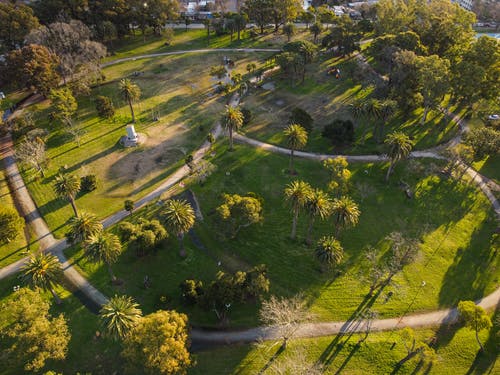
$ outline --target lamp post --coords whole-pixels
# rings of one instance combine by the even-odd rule
[[[146,11],[148,6],[147,2],[144,2],[143,5],[143,39],[144,43],[146,40],[145,36],[146,24]]]

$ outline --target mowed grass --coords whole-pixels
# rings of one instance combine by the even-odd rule
[[[391,331],[380,333],[371,333],[362,345],[357,345],[358,341],[363,338],[365,334],[359,334],[292,340],[285,351],[272,360],[273,355],[277,353],[279,346],[269,342],[258,345],[231,345],[196,353],[196,366],[187,373],[191,375],[206,374],[274,374],[273,370],[287,361],[294,360],[312,365],[316,363],[321,366],[324,374],[389,374],[394,372],[397,363],[407,355],[401,336],[401,331]],[[498,350],[496,333],[499,328],[481,332],[479,336],[488,349],[484,354],[478,353],[478,347],[473,331],[466,328],[456,327],[442,327],[436,330],[426,329],[416,330],[416,336],[419,340],[428,341],[434,339],[433,347],[437,355],[436,361],[432,364],[420,362],[418,357],[407,362],[399,369],[398,374],[497,374],[500,370],[500,365],[497,360]]]
[[[201,310],[187,310],[179,304],[179,284],[185,277],[194,277],[208,283],[215,276],[218,260],[222,268],[230,271],[245,270],[255,265],[266,264],[271,282],[271,294],[290,296],[302,291],[319,320],[341,320],[349,318],[366,297],[369,285],[363,278],[367,273],[363,254],[368,246],[380,249],[381,256],[387,256],[388,244],[384,237],[395,231],[402,232],[406,237],[420,239],[420,250],[416,261],[395,277],[394,284],[386,288],[369,304],[382,318],[452,306],[462,299],[476,299],[493,291],[499,284],[498,257],[495,251],[497,244],[490,241],[496,224],[488,201],[474,186],[443,177],[437,172],[443,167],[429,161],[412,161],[399,164],[388,185],[384,181],[385,164],[352,164],[352,195],[362,211],[358,227],[342,232],[340,239],[345,251],[344,263],[336,273],[323,272],[314,257],[314,248],[304,245],[306,222],[304,215],[300,216],[297,241],[290,240],[291,213],[283,201],[283,188],[296,177],[310,182],[312,186],[325,189],[329,177],[319,162],[296,160],[298,176],[293,178],[286,173],[288,158],[238,145],[235,152],[226,152],[226,144],[219,146],[213,161],[218,170],[202,185],[190,185],[200,203],[205,220],[196,224],[195,230],[209,252],[210,256],[187,241],[190,254],[184,262],[178,258],[175,241],[170,242],[156,254],[145,258],[137,258],[128,248],[116,265],[117,275],[125,280],[123,287],[111,287],[105,267],[88,264],[79,252],[71,256],[93,283],[109,295],[119,291],[146,303],[144,310],[152,309],[153,296],[167,295],[172,301],[171,306],[190,313],[194,324],[216,324],[215,317]],[[214,217],[214,209],[220,202],[222,193],[243,194],[254,192],[264,199],[264,222],[242,230],[235,240],[223,240],[217,235],[218,227]],[[231,308],[230,319],[234,326],[256,325],[258,304],[238,305]],[[324,222],[316,221],[313,239],[333,233],[333,218]],[[399,186],[399,180],[404,180],[416,194],[410,201]],[[154,279],[151,290],[141,290],[143,278],[146,274]],[[156,205],[146,215],[156,215]]]
[[[107,83],[94,89],[90,97],[79,97],[79,109],[74,119],[85,130],[80,147],[68,137],[62,126],[48,121],[49,102],[40,103],[36,109],[38,126],[49,130],[50,134],[47,143],[47,151],[50,162],[46,178],[40,179],[34,175],[34,171],[28,171],[24,173],[29,189],[46,221],[58,237],[64,236],[67,221],[72,215],[72,210],[65,200],[56,197],[52,187],[55,176],[62,166],[67,172],[82,176],[95,173],[99,182],[98,190],[77,196],[77,205],[80,209],[92,212],[103,218],[121,209],[125,199],[136,200],[155,188],[170,174],[182,164],[186,155],[199,147],[216,124],[224,108],[226,98],[213,94],[213,87],[217,82],[209,76],[209,67],[221,63],[223,54],[219,53],[193,54],[132,61],[105,68],[103,72],[107,78]],[[118,80],[124,77],[129,77],[140,86],[142,93],[141,100],[134,105],[137,119],[135,130],[146,138],[141,147],[125,149],[119,143],[120,138],[126,134],[125,125],[131,120],[129,106],[119,97]],[[113,120],[103,120],[98,118],[94,107],[93,98],[98,95],[105,95],[112,99],[118,110]],[[227,54],[237,62],[236,72],[244,72],[247,63],[251,61],[260,62],[261,54]],[[158,116],[160,121],[153,121],[153,116]]]
[[[261,88],[254,89],[243,100],[241,105],[251,110],[254,116],[250,124],[241,130],[247,135],[273,144],[282,145],[287,144],[282,130],[288,125],[291,112],[294,107],[299,107],[307,111],[314,119],[314,128],[309,137],[305,150],[315,152],[336,154],[340,153],[357,154],[379,154],[385,152],[383,144],[377,143],[373,135],[376,119],[368,117],[353,119],[351,105],[356,102],[366,100],[373,96],[373,87],[354,78],[358,73],[356,58],[339,58],[327,55],[308,65],[305,82],[292,85],[289,79],[284,77],[278,72],[270,78],[277,88],[273,91],[267,91]],[[384,126],[384,134],[398,130],[407,134],[412,138],[416,150],[427,149],[450,140],[458,131],[455,123],[438,111],[430,111],[425,124],[419,125],[424,110],[420,108],[410,113],[399,111]],[[329,140],[320,136],[324,127],[335,119],[351,119],[355,125],[355,141],[351,146],[334,147]],[[331,75],[327,75],[328,67],[337,66],[341,71],[341,78],[337,79]]]

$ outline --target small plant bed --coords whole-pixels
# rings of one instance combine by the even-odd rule
[[[78,108],[74,121],[82,132],[80,146],[67,134],[65,126],[49,119],[52,111],[47,100],[30,109],[38,127],[49,131],[46,139],[47,157],[50,162],[43,178],[35,170],[27,170],[23,173],[29,189],[46,221],[58,237],[64,236],[66,222],[72,215],[71,207],[65,200],[57,197],[52,189],[55,177],[60,172],[81,177],[93,175],[97,178],[97,188],[92,191],[81,191],[76,197],[76,205],[83,210],[92,212],[103,218],[122,208],[124,199],[136,200],[158,186],[162,180],[182,164],[186,154],[190,153],[201,145],[218,120],[226,101],[225,97],[213,92],[217,82],[204,67],[221,64],[223,53],[183,55],[126,62],[102,70],[107,79],[106,83],[93,89],[89,97],[78,97]],[[118,141],[126,135],[125,126],[131,119],[129,105],[120,97],[119,82],[122,78],[128,78],[139,87],[142,93],[139,101],[133,104],[136,115],[135,129],[142,140],[138,147],[123,148]],[[94,100],[99,95],[110,99],[117,111],[111,119],[102,119],[97,116]],[[257,62],[261,55],[228,54],[237,63],[234,72],[244,73],[247,62]]]
[[[240,130],[247,136],[278,145],[285,145],[283,131],[289,122],[293,109],[298,107],[308,112],[314,120],[307,144],[304,149],[311,152],[337,154],[379,154],[383,152],[383,136],[395,131],[402,131],[411,137],[417,150],[428,149],[448,141],[457,134],[457,125],[442,113],[436,110],[431,110],[424,125],[420,125],[423,107],[409,112],[398,110],[385,122],[372,115],[357,116],[353,109],[359,103],[366,103],[375,96],[374,87],[363,76],[356,57],[341,58],[325,55],[319,57],[317,61],[307,65],[306,70],[305,81],[294,85],[278,71],[266,79],[273,82],[274,90],[266,90],[264,84],[259,84],[259,88],[251,90],[247,97],[242,99],[242,106],[252,112],[252,121]],[[335,120],[348,120],[353,123],[354,131],[352,142],[332,144],[331,140],[322,136],[323,128]],[[340,69],[339,78],[327,73],[332,67]]]
[[[315,243],[320,237],[334,234],[333,218],[316,221],[312,232],[313,246],[304,244],[307,218],[300,215],[296,241],[289,239],[292,217],[283,195],[284,187],[296,178],[307,181],[314,187],[326,190],[329,174],[318,161],[296,160],[297,176],[292,177],[287,173],[288,161],[286,157],[237,145],[235,152],[225,152],[227,145],[219,145],[211,162],[217,169],[202,185],[191,185],[205,220],[196,222],[194,230],[208,253],[202,250],[186,235],[187,256],[184,260],[177,255],[177,244],[172,236],[154,252],[144,257],[137,257],[132,247],[127,247],[115,266],[117,277],[123,279],[123,285],[112,286],[105,266],[88,264],[81,251],[76,249],[68,253],[94,285],[109,295],[116,293],[131,295],[149,312],[157,308],[161,296],[165,296],[168,306],[188,313],[193,324],[217,324],[216,316],[200,308],[181,305],[179,284],[186,278],[200,280],[207,286],[219,270],[226,272],[245,271],[265,263],[270,281],[270,293],[287,296],[303,292],[319,320],[347,320],[358,306],[368,303],[382,318],[457,305],[459,300],[480,298],[498,287],[498,259],[492,257],[494,245],[490,240],[496,225],[489,201],[472,185],[441,174],[444,164],[428,161],[412,160],[398,165],[389,182],[385,183],[383,177],[387,164],[351,164],[352,186],[350,194],[358,204],[361,213],[357,227],[340,232],[339,238],[345,252],[342,264],[331,271],[323,269],[314,256]],[[388,257],[391,242],[387,237],[395,232],[418,242],[418,252],[414,261],[393,277],[394,281],[368,298],[366,251],[370,247],[378,249],[380,258]],[[262,222],[239,230],[235,238],[221,237],[223,225],[217,220],[216,209],[222,202],[222,193],[254,196],[262,202]],[[232,326],[258,325],[256,317],[258,303],[235,303],[229,311],[229,320]],[[162,206],[150,205],[148,210],[135,212],[131,220],[141,217],[157,217]],[[152,278],[152,286],[145,290],[143,284],[145,274]],[[404,190],[411,190],[411,200]]]

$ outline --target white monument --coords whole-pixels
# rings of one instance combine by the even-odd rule
[[[127,134],[121,138],[121,143],[126,147],[131,147],[136,146],[140,143],[140,138],[138,134],[137,134],[135,130],[134,125],[127,125],[126,128],[126,132]]]

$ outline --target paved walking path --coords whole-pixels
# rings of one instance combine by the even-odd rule
[[[0,159],[4,161],[6,172],[16,199],[20,206],[23,214],[32,225],[34,232],[40,242],[40,250],[51,252],[57,256],[62,264],[66,278],[90,300],[99,305],[106,303],[108,298],[91,285],[68,261],[63,252],[68,246],[65,240],[56,241],[38,211],[26,187],[15,162],[11,136],[0,137]],[[277,329],[272,327],[257,327],[251,329],[236,331],[208,331],[193,329],[191,335],[192,339],[200,342],[219,343],[250,342],[261,339],[277,339]],[[401,318],[379,319],[372,322],[373,330],[386,330],[409,326],[414,328],[454,322],[457,317],[456,308],[406,316]],[[363,321],[355,321],[302,324],[297,332],[297,337],[315,337],[336,334],[340,332],[355,332],[364,330]],[[137,209],[157,198],[188,175],[190,169],[184,165],[171,175],[157,188],[136,203]],[[468,167],[467,172],[478,186],[487,196],[500,220],[500,206],[488,186],[488,179]],[[235,133],[235,139],[269,151],[289,155],[291,150],[258,141]],[[179,51],[119,59],[106,65],[110,65],[135,59],[178,54],[223,51],[234,52],[234,49]],[[496,291],[476,302],[482,307],[488,309],[495,308],[500,301],[500,287]],[[26,258],[0,269],[0,280],[18,272]],[[128,211],[120,211],[103,220],[104,227],[108,227],[120,221],[128,215]],[[352,156],[346,156],[349,161],[385,161],[386,157],[374,155],[366,155]],[[430,150],[413,152],[412,157],[426,157],[444,159],[435,149]],[[316,154],[298,151],[294,153],[299,157],[321,160],[337,155]],[[193,155],[195,161],[200,160],[210,148],[210,143],[206,141]],[[267,49],[237,49],[236,51],[252,52],[279,51]],[[223,132],[219,123],[214,130],[214,136],[217,137]],[[236,106],[240,98],[235,94],[229,105]],[[465,129],[459,124],[461,131],[451,142],[460,142],[461,132]]]

